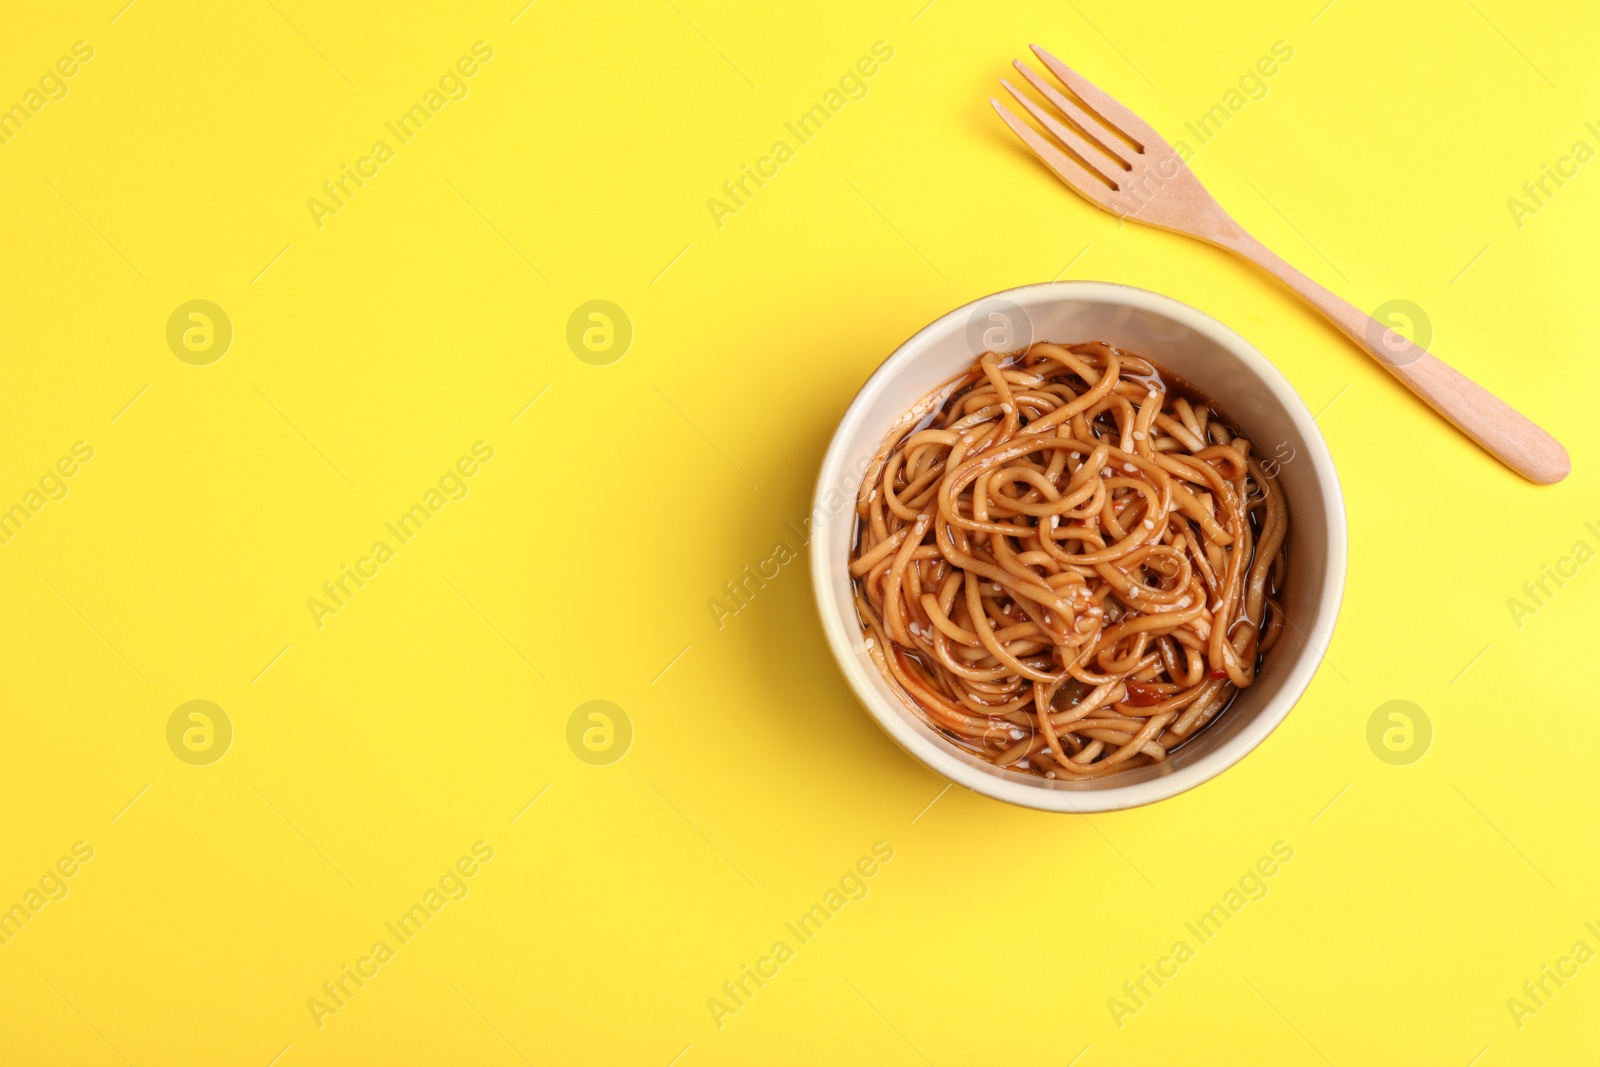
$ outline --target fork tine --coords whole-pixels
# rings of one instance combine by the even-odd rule
[[[1111,169],[1101,162],[1097,166],[1097,160],[1103,160],[1105,156],[1098,154],[1091,142],[1058,120],[1032,101],[1021,90],[1002,78],[1001,83],[1016,100],[1059,141],[1079,157],[1075,162],[1103,180],[1110,188],[1115,189],[1118,185],[1116,177],[1107,171]]]
[[[1038,45],[1030,45],[1031,50],[1061,82],[1079,96],[1108,130],[1119,133],[1136,144],[1141,152],[1147,147],[1165,143],[1158,133],[1132,111]]]
[[[990,97],[990,103],[1002,119],[1023,142],[1064,182],[1085,198],[1107,210],[1113,210],[1109,191],[1103,182],[1093,177],[1079,163],[1010,112],[996,98]]]
[[[1120,153],[1094,132],[1097,128],[1104,131],[1104,127],[1092,113],[1067,97],[1054,85],[1020,61],[1014,61],[1014,66],[1028,81],[1036,89],[1080,130],[1085,140],[1097,148],[1123,170],[1131,169],[1130,161],[1125,158],[1130,151],[1120,138],[1112,136],[1110,140],[1123,146]]]

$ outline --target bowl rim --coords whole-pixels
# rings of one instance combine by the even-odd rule
[[[976,793],[1016,805],[1051,812],[1087,813],[1126,809],[1168,799],[1212,779],[1232,767],[1262,743],[1298,703],[1324,661],[1342,604],[1348,568],[1348,526],[1339,479],[1327,443],[1307,406],[1279,368],[1240,334],[1201,310],[1169,296],[1122,283],[1087,280],[1028,283],[979,297],[939,316],[902,342],[871,374],[852,399],[833,434],[818,473],[810,514],[828,514],[823,498],[845,475],[845,442],[863,426],[868,405],[920,356],[921,342],[986,301],[1005,299],[1054,297],[1056,302],[1108,302],[1158,314],[1208,338],[1254,373],[1302,433],[1327,515],[1327,558],[1323,585],[1318,595],[1319,610],[1301,652],[1273,697],[1237,735],[1189,766],[1149,780],[1123,785],[1107,784],[1079,791],[1052,789],[1018,776],[994,776],[959,759],[953,745],[913,726],[874,687],[876,676],[860,655],[861,633],[844,623],[833,585],[837,565],[827,533],[833,520],[811,534],[809,546],[813,596],[832,655],[859,702],[891,739],[933,772]],[[838,514],[854,514],[851,506]]]

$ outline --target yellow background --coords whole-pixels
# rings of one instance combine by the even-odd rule
[[[1593,6],[1471,0],[1214,5],[904,1],[775,7],[704,0],[366,5],[95,0],[8,10],[0,40],[0,104],[21,97],[79,39],[95,54],[0,153],[5,338],[0,505],[10,507],[79,439],[96,453],[0,553],[5,659],[0,907],[20,899],[77,840],[96,854],[0,953],[0,1062],[23,1064],[993,1063],[1536,1064],[1592,1062],[1600,964],[1590,963],[1519,1029],[1505,1003],[1600,922],[1592,668],[1600,567],[1586,566],[1518,628],[1506,602],[1597,527],[1594,339],[1600,164],[1584,169],[1519,229],[1505,203],[1600,120]],[[863,379],[900,340],[951,307],[1007,286],[1059,277],[1122,281],[1177,296],[1233,326],[1270,355],[1322,420],[1349,504],[1351,577],[1330,659],[1295,712],[1261,749],[1216,781],[1159,806],[1091,818],[1037,814],[950,789],[883,738],[837,675],[814,619],[804,553],[719,630],[706,602],[795,534],[829,433]],[[1176,139],[1279,40],[1295,55],[1194,159],[1200,177],[1265,242],[1364,309],[1401,298],[1427,309],[1434,350],[1550,428],[1572,450],[1575,474],[1553,489],[1524,484],[1447,427],[1290,295],[1220,252],[1090,210],[1018,148],[985,101],[1030,40],[1045,44]],[[320,230],[305,205],[479,39],[495,57]],[[315,1025],[307,1003],[480,839],[496,857],[340,1011]],[[480,439],[495,459],[321,629],[306,605]],[[720,229],[705,205],[881,39],[895,54],[827,127]],[[895,858],[720,1029],[707,1005],[880,840]],[[224,307],[236,336],[220,362],[188,366],[166,346],[167,317],[192,298]],[[567,317],[594,298],[624,307],[636,334],[625,359],[593,367],[567,348]],[[168,716],[194,698],[222,706],[236,734],[220,762],[191,767],[167,748]],[[591,767],[567,747],[568,716],[596,698],[622,707],[635,735],[621,762]],[[1367,747],[1368,717],[1396,698],[1422,707],[1435,736],[1421,761],[1393,767]],[[1209,945],[1184,931],[1280,840],[1295,855]],[[1197,954],[1119,1029],[1106,1003],[1182,938]]]

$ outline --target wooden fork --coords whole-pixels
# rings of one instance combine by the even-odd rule
[[[1417,345],[1312,280],[1260,243],[1223,210],[1165,139],[1130,110],[1037,45],[1033,52],[1075,100],[1020,61],[1014,64],[1022,75],[1060,112],[1058,118],[1004,79],[1003,86],[1057,141],[1051,142],[990,97],[1001,118],[1058,177],[1087,200],[1118,216],[1199,238],[1250,260],[1299,294],[1432,408],[1505,465],[1536,484],[1552,484],[1570,473],[1569,455],[1557,440],[1509,405]]]

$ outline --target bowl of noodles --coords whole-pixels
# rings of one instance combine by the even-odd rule
[[[1055,282],[1010,289],[949,312],[906,341],[870,376],[841,421],[821,467],[813,510],[812,579],[830,648],[856,695],[889,737],[932,770],[976,793],[1042,810],[1084,812],[1124,809],[1171,797],[1223,772],[1260,744],[1306,691],[1330,641],[1346,578],[1347,534],[1341,491],[1329,451],[1308,409],[1280,372],[1246,340],[1210,317],[1169,297],[1109,282]]]

